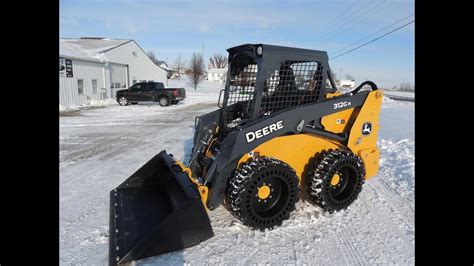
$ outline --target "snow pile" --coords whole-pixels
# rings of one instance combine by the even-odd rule
[[[415,98],[415,93],[413,92],[397,91],[388,90],[384,90],[384,93],[388,95],[401,96],[409,98]]]
[[[406,100],[414,101],[415,99],[415,93],[411,92],[406,92],[394,91],[384,90],[385,96],[386,96],[393,99]]]
[[[59,111],[64,111],[68,110],[68,106],[62,105],[60,103],[59,107]]]
[[[104,106],[117,104],[116,100],[112,99],[98,100],[91,99],[88,104],[84,105],[73,105],[67,106],[59,104],[59,110],[60,112],[67,111],[72,111],[77,110]]]
[[[382,103],[392,103],[396,101],[394,100],[393,100],[387,96],[385,95],[384,94],[382,101]]]
[[[205,80],[203,80],[200,82],[195,90],[191,80],[189,76],[185,75],[184,75],[179,79],[170,79],[168,80],[168,84],[167,86],[165,82],[165,87],[182,87],[186,88],[187,93],[196,94],[194,95],[213,94],[219,94],[220,90],[224,89],[225,84],[224,83],[216,82]]]
[[[192,84],[189,76],[184,75],[179,79],[169,79],[166,86],[170,88],[175,87],[186,88],[186,99],[183,101],[188,104],[193,104],[206,102],[213,103],[217,108],[217,103],[219,96],[220,91],[224,88],[225,84],[210,81],[206,80],[201,81],[195,90]]]
[[[91,99],[89,103],[89,106],[102,106],[114,104],[118,104],[117,103],[115,99],[113,99],[97,100]]]

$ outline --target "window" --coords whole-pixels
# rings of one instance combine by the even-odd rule
[[[115,83],[115,86],[114,84],[115,88],[121,88],[121,83],[117,82],[119,83]]]
[[[77,80],[78,90],[78,94],[80,95],[84,95],[84,83],[83,79],[79,79]]]
[[[319,100],[323,77],[323,67],[319,62],[313,61],[289,60],[282,62],[279,68],[274,70],[265,81],[263,97],[261,101],[261,115],[266,115],[298,105],[316,102]]]
[[[143,84],[138,83],[138,84],[133,85],[131,88],[132,91],[137,91],[142,90]]]
[[[97,81],[98,80],[94,79],[92,81],[92,92],[95,96],[98,92],[97,91]]]

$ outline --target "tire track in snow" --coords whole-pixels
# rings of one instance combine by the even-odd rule
[[[336,230],[337,240],[341,248],[341,250],[346,261],[348,265],[364,265],[364,261],[358,249],[354,246],[352,238],[348,237],[345,227],[341,227],[340,230]]]
[[[404,200],[404,198],[397,194],[393,190],[387,189],[386,185],[381,185],[380,179],[374,180],[369,187],[375,193],[379,195],[381,199],[388,207],[394,213],[398,214],[398,218],[402,221],[405,226],[402,226],[403,230],[408,233],[414,232],[414,212],[413,208],[408,200]]]
[[[407,202],[407,206],[409,206],[413,212],[414,210],[414,202],[413,198],[401,195],[398,191],[387,183],[384,179],[380,177],[380,178],[376,179],[379,180],[381,184],[385,186],[387,189],[391,190],[394,194],[398,195],[398,198]]]
[[[414,254],[414,247],[413,236],[404,229],[404,225],[399,215],[392,209],[387,207],[386,199],[376,190],[371,187],[372,183],[376,180],[370,180],[365,187],[354,207],[359,208],[357,216],[350,219],[351,223],[357,226],[347,231],[348,235],[352,235],[361,251],[364,257],[364,261],[370,265],[379,264],[413,264]],[[362,239],[371,239],[368,244]],[[399,255],[404,254],[404,256]]]

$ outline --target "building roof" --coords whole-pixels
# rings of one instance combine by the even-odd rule
[[[157,61],[157,65],[162,65],[163,64],[167,66],[168,68],[168,65],[165,61],[159,60]]]
[[[87,38],[83,37],[78,39],[70,39],[62,38],[58,41],[60,41],[60,53],[59,53],[61,57],[77,59],[89,61],[102,62],[108,61],[104,53],[110,50],[134,40],[124,40],[104,38]]]
[[[173,71],[173,69],[171,69],[165,61],[157,61],[156,65],[163,69],[167,71]]]

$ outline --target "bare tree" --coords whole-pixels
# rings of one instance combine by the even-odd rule
[[[197,89],[197,85],[205,78],[205,66],[203,58],[201,54],[193,53],[192,57],[189,63],[189,67],[191,74],[191,81],[194,86],[195,90]]]
[[[224,55],[214,53],[209,59],[210,63],[213,69],[214,68],[223,68],[227,67],[227,57]]]
[[[351,80],[355,80],[354,76],[350,74],[346,74],[345,77],[346,79]]]
[[[158,61],[159,61],[156,57],[153,51],[149,51],[146,53],[147,55],[155,65],[158,65]]]
[[[178,55],[178,56],[175,60],[173,64],[173,67],[176,72],[177,70],[178,80],[181,76],[181,72],[185,69],[186,64],[186,60],[181,57],[181,55]]]
[[[409,83],[401,83],[399,87],[399,90],[402,91],[414,91],[414,87]]]

